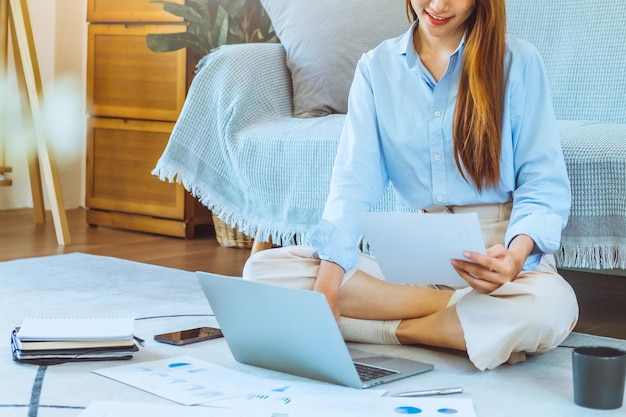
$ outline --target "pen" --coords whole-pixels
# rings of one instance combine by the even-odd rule
[[[464,392],[462,387],[452,387],[448,388],[444,388],[424,390],[403,392],[390,395],[393,397],[416,397],[438,395],[443,395],[460,393]]]

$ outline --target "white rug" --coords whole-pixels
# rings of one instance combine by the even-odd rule
[[[276,373],[240,364],[233,360],[224,339],[182,347],[163,345],[152,341],[153,334],[204,325],[217,325],[193,273],[110,258],[75,253],[71,254],[4,262],[0,262],[0,285],[2,297],[0,308],[0,333],[5,335],[5,353],[0,356],[0,417],[61,417],[77,416],[93,400],[171,404],[166,400],[94,374],[89,370],[124,364],[128,362],[88,362],[42,367],[16,363],[11,360],[9,341],[10,332],[25,316],[42,315],[132,315],[137,318],[136,335],[146,339],[146,343],[132,360],[137,362],[189,355],[258,376],[277,377]],[[384,352],[433,363],[435,371],[381,386],[391,393],[410,390],[456,386],[462,386],[465,392],[457,398],[472,398],[478,417],[550,416],[555,417],[624,416],[625,410],[597,411],[578,407],[573,403],[571,373],[571,347],[560,347],[547,354],[537,356],[517,365],[500,367],[492,371],[478,372],[462,353],[415,347],[363,345],[359,348],[375,352]],[[626,349],[626,341],[573,333],[565,342],[565,346],[604,345]],[[301,379],[280,374],[281,379]]]

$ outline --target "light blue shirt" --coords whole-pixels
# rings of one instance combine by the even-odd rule
[[[542,60],[536,48],[526,41],[507,36],[505,63],[506,86],[503,119],[500,181],[496,187],[484,187],[480,193],[472,181],[466,182],[457,169],[453,153],[452,128],[464,43],[464,39],[450,58],[447,70],[438,83],[420,61],[413,44],[414,25],[404,35],[384,42],[373,50],[363,55],[357,66],[348,101],[348,111],[342,133],[334,166],[330,189],[321,222],[309,238],[321,258],[336,263],[346,270],[352,269],[361,254],[357,245],[362,236],[356,220],[358,213],[371,210],[391,182],[401,202],[414,209],[442,206],[499,203],[513,200],[513,209],[504,244],[508,245],[516,235],[526,234],[535,241],[535,249],[524,264],[524,270],[533,270],[538,264],[543,253],[553,253],[559,248],[561,233],[567,222],[571,200],[570,187],[562,152],[548,82]]]

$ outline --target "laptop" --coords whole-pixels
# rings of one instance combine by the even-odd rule
[[[386,281],[395,283],[424,285],[431,284],[439,284],[453,286],[466,286],[467,282],[460,277],[450,263],[450,259],[465,259],[462,251],[472,251],[484,254],[486,250],[477,213],[439,214],[441,213],[426,214],[403,212],[363,212],[358,215],[357,220],[362,233],[379,265]]]
[[[324,295],[318,292],[277,286],[247,281],[243,279],[196,271],[197,278],[234,357],[238,362],[307,378],[355,388],[366,388],[432,370],[435,366],[427,363],[384,355],[374,354],[354,349],[348,349]]]

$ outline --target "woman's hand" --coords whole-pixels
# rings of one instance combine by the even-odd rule
[[[345,272],[339,265],[329,261],[322,260],[320,264],[313,290],[324,294],[335,318],[338,322],[340,316],[339,301],[339,293]]]
[[[474,252],[465,252],[464,255],[468,260],[463,260],[455,259],[451,261],[452,265],[460,276],[467,281],[470,286],[478,291],[485,293],[492,292],[507,282],[511,282],[518,276],[522,269],[524,262],[534,247],[534,242],[528,235],[518,235],[511,242],[508,249],[500,244],[495,245],[488,249],[485,255]]]

